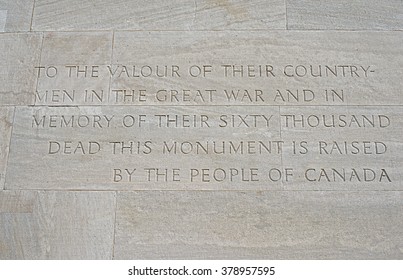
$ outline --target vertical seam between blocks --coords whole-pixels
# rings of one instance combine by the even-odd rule
[[[16,106],[12,106],[13,110],[12,122],[11,127],[10,136],[8,141],[7,154],[5,162],[4,175],[4,183],[1,189],[4,190],[6,190],[7,176],[8,167],[9,163],[11,142],[13,135],[13,131],[15,122]]]
[[[38,69],[38,73],[36,76],[36,83],[34,91],[33,102],[33,106],[35,106],[37,105],[36,98],[39,85],[39,79],[40,79],[39,75],[39,71]],[[42,55],[44,42],[44,32],[41,32],[41,41],[39,55],[38,63],[39,65],[37,66],[41,66]]]
[[[283,141],[282,134],[281,114],[281,106],[278,106],[278,113],[279,127],[280,141]],[[280,165],[282,170],[284,170],[283,156],[284,152],[284,146],[283,144],[280,154]],[[284,182],[285,181],[281,180],[281,185],[283,191],[285,189]]]
[[[111,259],[114,260],[115,258],[115,252],[116,230],[117,211],[117,205],[118,195],[118,191],[115,191],[114,194],[115,198],[114,209],[114,216],[113,231],[112,248],[112,252]]]
[[[36,2],[36,0],[33,0],[33,4],[31,17],[30,30],[32,33],[33,29],[33,25],[34,13]]]
[[[285,10],[285,29],[288,30],[288,14],[287,16],[288,12],[287,5],[287,0],[284,0]]]
[[[115,30],[112,30],[112,36],[111,49],[110,64],[112,67],[114,52],[114,48],[115,34]],[[110,91],[111,93],[112,79],[112,75],[109,75],[109,80],[107,100],[107,101],[109,105],[110,98],[111,96]]]

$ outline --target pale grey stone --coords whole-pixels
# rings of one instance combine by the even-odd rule
[[[285,189],[296,190],[403,190],[403,178],[400,164],[403,160],[403,108],[399,106],[391,106],[387,107],[377,106],[366,107],[362,106],[336,106],[332,107],[322,106],[304,107],[280,107],[281,119],[281,130],[282,140],[290,145],[284,145],[282,162],[284,168],[289,168],[293,170],[294,176],[287,181],[283,180]]]
[[[254,1],[238,0],[199,0],[191,1],[179,0],[159,1],[123,0],[115,1],[99,0],[95,1],[65,0],[58,1],[42,0],[36,0],[33,21],[33,30],[38,31],[69,30],[109,30],[113,29],[148,30],[205,30],[228,29],[285,29],[285,4],[283,0]]]
[[[196,106],[175,106],[171,107],[147,106],[132,107],[126,106],[48,107],[17,107],[16,112],[7,173],[6,189],[92,189],[96,190],[170,189],[281,189],[281,181],[269,182],[267,172],[272,168],[281,166],[281,145],[279,127],[278,108],[267,106],[244,107],[240,106],[227,107],[223,106],[200,107]]]
[[[0,10],[0,32],[4,32],[5,31],[5,27],[7,19],[7,10]]]
[[[391,32],[374,33],[370,32],[271,32],[172,32],[116,32],[114,41],[113,68],[116,72],[112,78],[109,104],[129,105],[148,104],[174,105],[178,104],[193,105],[235,104],[252,105],[375,105],[379,104],[392,105],[403,104],[403,97],[396,93],[400,91],[400,82],[403,78],[402,64],[403,60],[403,38],[399,33]],[[187,101],[170,98],[158,100],[155,94],[160,90],[177,91],[181,97],[184,90],[190,90],[191,96]],[[192,98],[197,90],[205,94],[206,89],[216,89],[213,101]],[[190,69],[197,73],[197,67],[206,67],[206,77],[191,77]],[[143,66],[147,73],[149,66],[154,73],[148,77],[137,77]],[[164,70],[167,66],[166,77],[156,77],[157,65]],[[238,69],[243,66],[243,78],[239,72],[234,73],[230,70],[225,74],[226,69]],[[144,90],[147,97],[146,101],[139,101],[140,90]],[[237,100],[226,98],[232,91],[239,94]],[[123,66],[128,66],[129,77],[121,71]],[[172,70],[173,66],[179,71],[180,77]],[[127,98],[123,99],[123,90],[126,90]],[[315,77],[319,71],[323,73],[321,77]],[[249,65],[253,71],[248,75]],[[341,98],[336,97],[333,92],[337,93]],[[138,68],[133,72],[133,65]],[[297,99],[290,95],[289,90]],[[304,90],[307,98],[304,100]],[[336,78],[332,72],[336,72]]]
[[[0,10],[7,12],[4,14],[6,17],[2,19],[0,15],[0,22],[2,23],[4,19],[4,30],[0,30],[0,32],[13,32],[30,31],[32,18],[32,14],[34,2],[34,0],[14,0],[10,1],[4,0],[0,0]]]
[[[90,92],[94,91],[107,93],[109,89],[110,78],[107,71],[107,65],[110,65],[112,52],[112,32],[65,32],[59,33],[51,32],[45,34],[43,43],[40,67],[36,72],[38,79],[38,86],[36,91],[35,100],[35,105],[48,104],[54,105],[63,104],[69,105],[74,104],[66,97],[66,93],[76,98],[81,97],[81,103],[85,105],[85,91]],[[94,102],[91,104],[98,104]]]
[[[284,107],[279,109],[271,106],[202,106],[140,106],[134,109],[128,106],[89,106],[85,107],[17,107],[7,173],[6,189],[124,189],[205,189],[273,190],[282,188],[300,190],[401,190],[403,178],[397,163],[403,160],[402,136],[403,126],[402,108],[398,106],[381,107],[341,106]]]
[[[289,29],[323,29],[364,30],[403,30],[403,4],[401,0],[390,0],[386,1],[368,0],[353,1],[345,0],[332,1],[322,0],[317,1],[311,0],[286,0],[287,8],[287,25]]]
[[[33,213],[35,206],[36,202],[35,193],[27,191],[5,191],[1,190],[0,193],[0,214],[9,213]]]
[[[4,185],[5,178],[9,151],[9,146],[11,135],[12,127],[14,112],[14,107],[0,107],[0,190],[3,189]]]
[[[262,104],[279,105],[299,105],[386,104],[390,105],[403,104],[403,97],[395,92],[400,92],[400,81],[403,77],[402,67],[403,55],[402,49],[403,39],[400,33],[390,32],[379,33],[367,32],[273,32],[200,32],[196,34],[189,32],[115,32],[113,63],[117,65],[136,65],[138,69],[145,65],[152,67],[156,72],[156,65],[180,66],[181,78],[168,72],[167,77],[157,78],[153,75],[142,78],[113,75],[111,89],[145,89],[150,90],[152,94],[160,89],[198,89],[213,88],[218,90],[214,103],[227,104],[238,103],[252,105]],[[245,97],[243,102],[237,101],[228,102],[223,91],[231,89],[251,92],[252,101]],[[206,77],[191,77],[188,72],[194,64],[200,67],[207,65]],[[239,72],[231,76],[231,70],[225,78],[225,65],[239,69],[243,65],[243,78]],[[302,98],[302,90],[311,90],[315,95],[315,99],[304,102]],[[325,91],[332,92],[332,90],[343,96],[343,100],[326,99]],[[288,89],[294,94],[299,90],[299,100],[288,99],[286,93]],[[254,96],[255,90],[262,90],[264,102]],[[253,73],[248,77],[248,65],[254,66]],[[265,65],[273,66],[273,71],[265,72]],[[277,96],[277,90],[281,91],[285,101]],[[144,50],[140,52],[132,52],[132,48]],[[322,77],[315,77],[320,69]],[[330,71],[337,71],[337,78]],[[262,76],[260,70],[259,65],[263,67]],[[132,104],[142,103],[135,100]]]
[[[402,49],[403,37],[397,32],[279,32],[209,31],[187,32],[142,32],[116,31],[113,44],[113,55],[111,59],[111,33],[50,33],[45,36],[42,67],[57,67],[59,72],[54,78],[46,76],[42,70],[36,97],[36,105],[288,105],[403,105],[403,97],[395,92],[401,91],[399,82],[403,77],[402,63],[403,59]],[[50,68],[50,75],[54,75],[54,69]],[[199,71],[207,71],[197,77]],[[209,91],[214,91],[209,99]]]
[[[73,192],[21,191],[0,191],[0,202],[5,202],[0,205],[0,227],[1,231],[0,238],[0,259],[111,259],[112,255],[115,209],[115,194],[111,192]]]
[[[118,192],[117,217],[114,257],[118,259],[402,259],[403,226],[401,217],[403,213],[402,192],[348,192],[328,191],[324,192],[284,191],[261,192],[159,191],[161,192],[140,191],[136,192]]]
[[[39,62],[41,39],[41,34],[35,33],[20,33],[16,34],[8,33],[6,34],[0,34],[0,51],[2,54],[0,58],[0,63],[2,67],[0,71],[0,105],[31,105],[34,101],[34,93],[37,81],[34,67],[38,66]]]
[[[403,5],[401,1],[305,1],[285,0],[106,1],[52,0],[0,1],[0,32],[35,32],[0,34],[0,206],[0,259],[373,259],[403,259],[403,177],[400,166],[403,161],[403,35]],[[191,76],[199,69],[205,70],[206,76]],[[326,128],[334,115],[336,127]],[[213,150],[223,144],[225,155]],[[137,77],[144,68],[145,77]],[[166,70],[168,75],[156,75]]]
[[[92,32],[48,32],[44,33],[42,52],[41,59],[41,64],[46,65],[81,65],[85,64],[92,65],[100,65],[109,64],[111,59],[112,37],[112,32],[99,32],[96,31]]]

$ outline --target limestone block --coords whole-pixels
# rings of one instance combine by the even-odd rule
[[[34,101],[34,94],[37,81],[34,67],[38,66],[39,62],[42,35],[38,33],[8,33],[4,34],[0,34],[0,51],[2,54],[0,58],[0,62],[2,66],[0,70],[0,105],[32,105]]]
[[[5,177],[6,173],[8,156],[9,152],[9,147],[11,135],[13,119],[14,115],[14,107],[0,107],[0,189],[3,189],[4,185]]]
[[[287,23],[288,29],[312,29],[316,30],[320,29],[333,30],[403,30],[403,2],[399,0],[380,1],[374,0],[356,1],[340,0],[336,1],[316,0],[287,0]]]
[[[115,253],[115,259],[302,259],[399,259],[403,258],[402,192],[385,192],[291,191],[253,192],[167,191],[155,192],[141,191],[128,193],[119,191],[117,206],[117,219]]]
[[[42,0],[36,0],[33,22],[33,31],[73,30],[190,30],[255,29],[285,29],[285,3],[281,0],[260,0],[256,1],[236,0],[199,0],[191,1],[179,0],[160,1],[154,0],[150,1],[138,0],[133,1],[127,0],[114,1],[100,0],[95,1],[65,0],[58,1]]]
[[[112,255],[115,211],[115,194],[111,192],[83,192],[15,191],[0,191],[0,225],[1,230],[0,241],[0,259],[111,259]]]
[[[108,75],[106,65],[110,65],[112,52],[112,32],[67,32],[59,33],[51,32],[45,34],[44,39],[41,58],[41,62],[36,69],[36,74],[38,78],[38,87],[35,93],[35,105],[48,104],[62,104],[71,105],[69,96],[82,95],[82,103],[86,104],[85,92],[109,92],[110,77]]]
[[[111,33],[46,33],[41,64],[42,69],[35,104],[57,106],[72,105],[252,105],[306,106],[313,105],[403,105],[403,99],[400,93],[400,82],[403,78],[402,66],[403,58],[402,48],[403,40],[399,32],[320,32],[300,31],[296,32],[262,31],[186,31],[143,32],[115,31],[113,42],[113,56]]]
[[[14,1],[0,0],[0,32],[15,32],[30,31],[32,19],[32,12],[34,4],[34,0],[12,0]]]
[[[361,106],[335,106],[331,107],[323,106],[308,106],[304,107],[284,107],[280,108],[281,116],[281,129],[282,139],[291,145],[284,146],[283,161],[284,168],[292,169],[294,176],[284,183],[285,189],[302,190],[306,189],[315,190],[402,190],[402,182],[403,178],[400,165],[403,160],[403,108],[399,106],[373,106],[369,107]]]
[[[279,128],[279,111],[278,107],[262,106],[214,106],[210,107],[202,106],[142,106],[136,107],[122,106],[48,107],[17,107],[8,167],[6,189],[49,189],[112,190],[155,189],[281,189],[281,180],[269,181],[268,172],[273,168],[280,168],[282,147]]]

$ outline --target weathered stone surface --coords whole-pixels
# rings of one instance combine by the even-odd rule
[[[400,166],[403,161],[403,5],[401,1],[305,1],[284,0],[106,1],[52,0],[0,1],[0,32],[18,32],[0,34],[0,209],[0,259],[277,259],[403,259],[403,173]]]
[[[272,167],[280,168],[281,148],[279,129],[278,107],[264,106],[246,107],[236,106],[228,107],[222,106],[202,107],[188,106],[176,106],[171,108],[154,106],[131,107],[127,106],[99,107],[21,107],[16,109],[16,113],[8,167],[6,189],[94,189],[98,190],[113,189],[121,190],[150,189],[279,189],[282,181],[269,182],[267,174]]]
[[[400,92],[400,84],[393,82],[403,79],[402,63],[403,59],[403,38],[399,33],[387,32],[383,33],[311,32],[205,32],[196,34],[184,32],[155,32],[151,33],[127,32],[115,32],[113,63],[119,65],[151,65],[179,65],[181,78],[171,75],[162,78],[148,77],[142,79],[115,75],[112,80],[111,89],[151,89],[152,93],[162,88],[175,89],[201,89],[212,88],[218,90],[213,104],[235,104],[227,100],[223,90],[248,90],[252,96],[252,102],[247,98],[238,103],[249,105],[268,104],[275,105],[350,104],[403,104],[403,97],[395,92]],[[189,74],[191,69],[195,76],[199,73],[194,65],[202,68],[206,65],[206,76],[193,77]],[[343,100],[330,98],[333,91],[344,96]],[[287,89],[297,96],[297,89],[300,99],[288,98]],[[254,98],[255,89],[263,92],[262,99]],[[133,47],[139,49],[146,45],[146,50],[139,52],[130,51]],[[308,91],[306,101],[302,97],[304,90]],[[316,98],[311,98],[309,90],[314,94]],[[249,72],[248,65],[254,70]],[[239,72],[242,65],[243,73]],[[337,77],[332,73],[336,71]]]
[[[403,30],[403,3],[399,0],[379,1],[375,0],[355,1],[342,0],[336,1],[331,1],[321,0],[317,1],[307,0],[286,0],[287,8],[287,25],[289,29],[323,29],[364,30]]]
[[[284,147],[283,160],[284,168],[289,168],[293,170],[294,176],[288,181],[284,183],[285,189],[300,190],[355,190],[359,189],[374,190],[386,190],[397,189],[402,190],[403,180],[400,163],[403,162],[403,108],[399,106],[391,106],[387,107],[377,106],[366,107],[362,106],[332,106],[308,106],[304,107],[280,107],[281,119],[281,133],[283,141],[295,143]]]
[[[0,238],[0,259],[111,259],[112,255],[115,208],[115,194],[111,192],[58,192],[36,191],[0,191],[0,227],[1,231]]]
[[[166,259],[320,259],[399,259],[403,257],[403,226],[401,217],[403,213],[402,192],[289,192],[285,191],[267,192],[202,192],[164,191],[158,192],[140,191],[138,192],[119,192],[117,204],[117,219],[114,256],[118,259]]]
[[[107,74],[107,69],[106,65],[110,65],[112,52],[112,32],[70,32],[56,33],[45,33],[42,51],[40,67],[36,69],[36,74],[38,78],[38,85],[35,98],[35,105],[48,104],[53,104],[68,103],[62,101],[66,100],[64,92],[71,94],[73,90],[79,95],[88,90],[94,90],[98,92],[104,90],[106,93],[109,89],[110,79]],[[91,66],[98,65],[97,70]],[[84,97],[82,102],[85,104]],[[91,74],[88,73],[91,68]]]
[[[41,63],[43,66],[52,65],[56,66],[61,65],[76,65],[87,64],[91,65],[96,64],[101,65],[110,63],[112,49],[112,32],[46,32],[44,36],[41,59]]]
[[[115,189],[119,190],[148,189],[205,189],[274,190],[284,188],[299,190],[402,190],[403,177],[396,162],[403,161],[402,136],[403,127],[401,106],[378,107],[344,106],[293,107],[257,106],[178,106],[138,106],[89,107],[22,107],[16,109],[16,113],[7,172],[6,189]]]
[[[399,93],[401,84],[395,82],[403,79],[403,50],[403,37],[397,32],[277,32],[242,32],[203,32],[123,32],[117,31],[114,36],[112,64],[106,63],[110,57],[108,39],[111,34],[105,34],[98,51],[88,57],[83,54],[91,53],[96,36],[82,35],[86,33],[50,34],[45,39],[43,66],[58,65],[60,72],[56,78],[40,77],[36,104],[67,105],[240,105],[403,105],[403,98]],[[73,44],[76,56],[70,55]],[[60,36],[67,39],[60,43]],[[101,60],[93,60],[94,55]]]
[[[0,107],[0,190],[3,189],[4,185],[8,157],[9,151],[9,146],[12,128],[13,116],[14,112],[14,108],[10,107]]]
[[[0,58],[0,63],[2,66],[0,73],[0,105],[31,105],[34,101],[34,93],[37,80],[35,76],[34,67],[39,64],[40,49],[41,41],[41,34],[35,33],[23,33],[13,34],[0,34],[0,51],[2,54]]]
[[[35,192],[25,191],[5,191],[1,190],[0,193],[0,214],[11,213],[33,213],[35,207],[36,201]],[[1,225],[4,226],[6,225]]]
[[[34,0],[16,0],[10,1],[4,0],[0,0],[0,32],[11,32],[30,31],[32,18],[32,13],[34,2]]]
[[[4,32],[5,31],[5,27],[7,19],[7,10],[0,10],[0,32]]]
[[[36,0],[33,22],[33,30],[37,31],[64,30],[107,30],[116,29],[147,30],[204,30],[227,29],[285,29],[285,3],[281,0],[258,1],[234,0],[215,0],[175,1],[171,0],[167,1],[137,1],[122,0],[113,2],[104,0],[93,1],[89,2],[76,0],[64,0],[58,1]]]

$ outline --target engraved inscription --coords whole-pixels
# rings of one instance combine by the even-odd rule
[[[186,32],[172,32],[169,38],[158,32],[116,32],[113,37],[103,36],[104,48],[95,56],[78,52],[58,58],[55,52],[58,46],[65,46],[74,35],[45,35],[44,46],[52,45],[47,56],[29,70],[38,81],[35,93],[35,106],[17,108],[10,149],[7,188],[39,188],[125,190],[139,189],[312,190],[401,190],[403,178],[396,163],[402,161],[403,117],[401,107],[403,103],[396,81],[402,79],[400,39],[396,34],[376,34],[395,48],[393,59],[376,40],[361,33],[310,34],[315,40],[303,33],[284,34],[276,32],[244,33],[200,32],[197,39]],[[113,46],[113,52],[106,51],[106,46]],[[356,44],[366,39],[368,44]]]
[[[396,167],[387,164],[388,159],[402,156],[396,145],[401,139],[402,114],[399,107],[374,109],[357,107],[353,110],[349,107],[324,107],[320,110],[310,107],[302,109],[298,107],[281,110],[276,106],[241,106],[185,107],[144,106],[138,107],[117,106],[113,107],[30,107],[17,109],[16,116],[15,137],[12,144],[20,153],[11,155],[10,169],[15,187],[21,187],[20,182],[24,182],[28,188],[35,188],[45,180],[51,184],[56,182],[63,188],[79,188],[94,184],[94,188],[107,189],[171,188],[244,189],[280,189],[287,185],[293,188],[328,188],[333,189],[356,188],[400,188],[401,178]],[[30,166],[30,170],[43,176],[27,182],[29,174],[20,174],[21,162]],[[27,132],[31,135],[28,139],[24,136]],[[50,167],[47,162],[56,163]]]
[[[259,104],[276,105],[321,103],[326,104],[342,104],[347,102],[350,91],[339,86],[332,88],[332,81],[348,81],[355,83],[362,79],[366,80],[376,77],[376,65],[333,65],[321,64],[317,65],[289,64],[273,65],[235,64],[184,65],[179,63],[175,65],[161,65],[157,64],[135,65],[68,65],[60,66],[48,65],[35,67],[37,78],[51,86],[46,88],[42,87],[35,92],[36,104],[60,104],[106,105],[173,104]],[[125,88],[113,86],[98,88],[74,87],[62,88],[55,86],[62,80],[69,81],[87,81],[108,80],[124,82]],[[150,83],[150,79],[173,82],[184,85],[188,87],[169,87],[157,88]],[[252,86],[247,88],[223,86],[235,80],[243,81]],[[310,79],[323,82],[322,86],[313,88],[307,86]],[[195,87],[191,84],[196,81],[200,81],[211,85],[207,88]],[[290,82],[294,83],[296,79],[301,79],[301,83],[297,86],[287,86]]]

